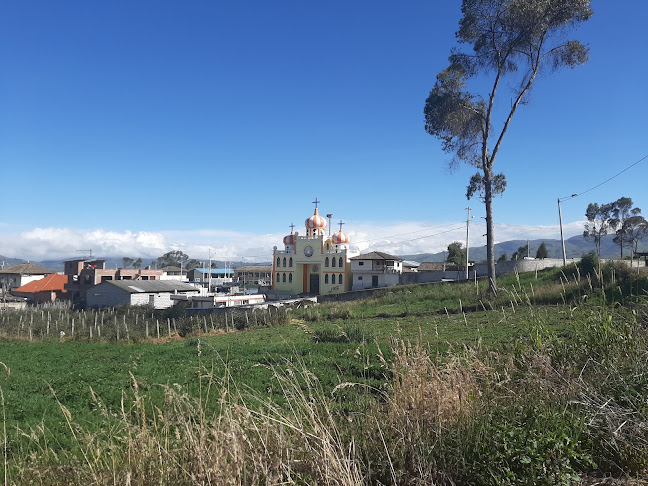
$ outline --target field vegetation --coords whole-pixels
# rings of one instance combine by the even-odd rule
[[[180,311],[160,312],[130,309],[79,312],[42,308],[0,316],[0,378],[2,466],[5,484],[136,485],[171,484],[370,484],[567,485],[607,478],[645,478],[648,456],[648,275],[624,267],[602,266],[593,257],[583,259],[581,266],[501,277],[497,295],[490,295],[485,282],[391,288],[362,301],[256,312],[186,316]]]

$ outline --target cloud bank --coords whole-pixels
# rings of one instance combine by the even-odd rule
[[[13,233],[5,225],[0,233],[0,256],[33,260],[65,259],[86,256],[89,249],[95,257],[132,257],[152,260],[171,250],[181,250],[192,258],[207,259],[211,253],[213,259],[255,262],[270,261],[273,246],[282,247],[283,233],[265,234],[225,230],[206,230],[143,232],[124,231],[120,232],[97,228],[92,229],[64,228],[36,228],[25,231]],[[351,244],[362,252],[379,251],[400,255],[441,252],[454,240],[465,242],[466,236],[465,223],[436,223],[402,222],[383,223],[361,222],[355,223],[349,222],[349,229],[344,228],[351,238]],[[496,226],[496,242],[516,239],[558,239],[560,235],[558,226],[515,226],[502,224]],[[470,247],[485,245],[485,224],[475,223],[470,226]],[[564,226],[565,238],[582,233],[583,222],[573,222]]]

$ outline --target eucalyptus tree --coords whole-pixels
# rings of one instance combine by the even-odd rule
[[[585,223],[585,228],[582,236],[586,239],[594,241],[596,249],[596,254],[600,259],[601,253],[601,239],[607,234],[611,226],[613,203],[611,203],[600,205],[597,203],[590,203],[587,207],[585,215],[587,219]]]
[[[612,203],[610,225],[612,229],[616,230],[616,235],[613,241],[620,245],[620,258],[623,259],[623,249],[624,245],[627,241],[624,237],[624,223],[628,218],[640,215],[641,209],[637,207],[632,208],[633,202],[631,198],[626,197],[622,197]]]
[[[621,244],[625,243],[629,245],[631,250],[631,259],[637,251],[639,242],[648,235],[648,221],[642,216],[636,214],[626,218],[617,232],[617,237],[614,238],[616,243],[618,238],[621,240]]]
[[[494,164],[503,140],[518,107],[528,101],[531,89],[540,73],[580,65],[588,60],[588,48],[576,40],[568,40],[565,36],[567,31],[591,17],[590,0],[463,0],[461,18],[456,36],[459,43],[468,45],[472,48],[470,52],[453,49],[449,58],[449,67],[439,73],[434,86],[424,106],[425,130],[442,141],[442,147],[445,152],[453,155],[450,166],[465,162],[478,168],[478,172],[471,177],[467,190],[468,199],[478,193],[483,199],[486,211],[488,272],[491,291],[496,292],[494,245],[493,196],[502,193],[507,188],[504,173],[495,174]],[[484,92],[468,90],[467,83],[471,79],[485,83]],[[500,95],[506,102],[501,121],[494,115],[503,111],[495,106]]]

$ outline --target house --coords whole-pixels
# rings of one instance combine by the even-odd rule
[[[235,269],[235,277],[236,281],[243,285],[270,285],[273,271],[272,265],[245,265],[247,266],[242,266]]]
[[[32,281],[12,291],[13,295],[26,298],[28,303],[35,304],[51,303],[57,301],[69,301],[71,298],[70,294],[65,288],[69,276],[53,273],[39,280]]]
[[[293,231],[295,225],[291,225],[291,233],[285,237],[283,241],[285,249],[280,250],[275,247],[273,255],[272,273],[273,277],[272,288],[274,296],[284,296],[304,294],[324,295],[329,294],[343,293],[350,289],[350,281],[351,271],[349,263],[349,258],[352,253],[349,246],[350,240],[349,236],[341,230],[342,222],[340,222],[340,231],[327,237],[325,233],[327,222],[325,218],[319,215],[317,205],[319,201],[315,200],[315,209],[314,214],[305,220],[306,234],[301,236]]]
[[[186,283],[169,280],[106,280],[86,290],[85,297],[86,306],[91,308],[120,306],[125,305],[135,306],[142,305],[148,305],[156,309],[165,309],[173,306],[175,302],[171,297],[178,295],[199,295],[201,290],[194,286]]]
[[[195,268],[187,272],[187,280],[194,283],[199,283],[206,288],[208,285],[215,286],[222,285],[229,282],[232,282],[235,271],[230,268],[223,268],[219,269],[215,268],[208,269],[200,268]]]
[[[161,270],[148,268],[142,269],[110,269],[106,268],[105,260],[100,260],[77,259],[64,261],[64,274],[68,276],[68,282],[65,288],[69,291],[74,302],[82,303],[85,298],[87,289],[105,281],[118,280],[135,280],[139,281],[156,280],[160,279],[164,272]]]
[[[15,289],[34,281],[39,280],[48,275],[56,273],[52,271],[31,263],[21,263],[5,269],[0,270],[0,289],[7,291]]]
[[[353,276],[352,290],[358,290],[366,288],[386,287],[400,284],[400,277],[403,272],[402,258],[382,252],[370,252],[370,253],[359,255],[351,258],[351,272]]]
[[[161,280],[175,280],[182,281],[186,279],[186,272],[179,267],[175,266],[167,266],[160,269],[163,273],[160,277]]]
[[[211,310],[217,308],[224,308],[264,304],[266,295],[255,293],[254,294],[224,295],[215,294],[207,295],[172,295],[171,299],[177,302],[182,301],[188,302],[188,309],[197,310]]]

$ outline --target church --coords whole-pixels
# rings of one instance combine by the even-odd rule
[[[318,206],[319,202],[316,198],[314,214],[305,220],[305,236],[293,231],[295,226],[291,224],[291,233],[283,238],[284,248],[280,250],[275,247],[273,255],[273,290],[282,293],[293,295],[304,294],[321,295],[341,293],[351,289],[351,282],[350,259],[352,255],[349,248],[350,238],[341,228],[344,223],[340,220],[340,231],[331,235],[330,226],[328,236],[326,231],[328,225],[326,218],[320,216]]]

